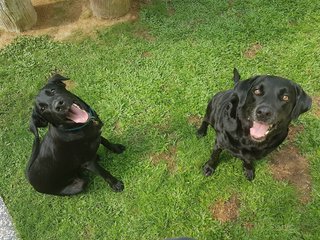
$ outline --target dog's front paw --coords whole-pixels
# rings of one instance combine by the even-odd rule
[[[119,154],[125,151],[126,147],[124,145],[120,144],[114,144],[113,148],[114,146],[114,152],[118,154]]]
[[[247,180],[252,181],[255,177],[255,175],[254,170],[250,169],[244,169],[245,177],[246,175]]]
[[[120,192],[124,190],[124,185],[122,181],[117,181],[117,182],[111,185],[111,188],[116,192]]]
[[[215,169],[207,163],[206,163],[203,168],[203,174],[206,176],[210,176],[214,173]]]

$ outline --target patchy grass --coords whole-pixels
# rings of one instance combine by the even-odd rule
[[[214,133],[210,130],[206,138],[198,140],[194,133],[200,122],[208,101],[215,93],[232,87],[232,69],[236,65],[244,79],[256,74],[269,74],[280,75],[296,81],[312,96],[318,96],[320,89],[320,70],[319,42],[320,22],[318,1],[313,0],[299,1],[232,1],[177,1],[145,0],[137,21],[98,30],[94,38],[82,38],[69,42],[56,42],[48,37],[21,37],[0,51],[0,189],[0,193],[9,209],[21,239],[163,239],[176,236],[188,236],[199,239],[316,239],[320,234],[319,224],[320,160],[320,125],[318,110],[313,110],[303,115],[294,125],[303,127],[278,150],[297,153],[287,161],[295,167],[302,159],[306,162],[309,185],[308,200],[302,204],[300,192],[290,180],[280,181],[275,178],[268,162],[273,160],[271,156],[256,163],[256,179],[249,183],[243,175],[240,161],[225,152],[221,155],[222,161],[214,175],[206,179],[201,173],[201,168],[210,155],[213,145]],[[35,95],[44,84],[49,73],[55,69],[72,79],[69,89],[91,105],[104,121],[103,135],[112,141],[124,144],[127,148],[124,154],[118,155],[99,149],[103,165],[126,184],[123,193],[113,193],[101,178],[90,175],[91,181],[86,192],[75,197],[54,197],[36,193],[25,179],[24,170],[31,152],[33,137],[28,130],[28,124]],[[229,208],[235,208],[230,221],[220,221],[213,217],[212,208],[221,215],[228,215]],[[244,54],[248,49],[252,52],[248,58]],[[240,204],[233,200],[234,193]],[[290,145],[295,149],[285,148]]]
[[[161,153],[158,153],[150,156],[151,162],[155,165],[161,164],[159,163],[163,161],[164,161],[166,165],[167,169],[170,173],[174,173],[177,169],[176,156],[176,151],[177,151],[176,147],[172,146],[166,151]]]
[[[199,128],[201,126],[202,120],[203,117],[200,117],[200,115],[191,115],[189,116],[188,117],[188,123],[192,125],[197,128]]]
[[[320,118],[320,96],[315,96],[317,97],[313,97],[313,108],[312,112],[316,117]]]
[[[280,148],[280,150],[276,151],[271,155],[271,159],[270,164],[273,175],[276,180],[286,181],[295,186],[298,192],[300,199],[301,203],[307,204],[311,199],[311,179],[309,165],[309,161],[303,156],[301,154],[298,148],[294,144],[294,140],[296,139],[297,135],[301,133],[304,129],[303,125],[298,125],[294,127],[291,127],[288,135],[287,142],[284,147]]]
[[[245,49],[244,56],[244,57],[250,59],[254,58],[257,54],[262,48],[262,46],[258,43],[256,43],[252,45],[246,50]]]
[[[292,146],[287,146],[282,149],[273,156],[272,163],[272,171],[275,179],[280,180],[287,181],[292,184],[296,187],[299,193],[301,202],[307,204],[311,199],[311,177],[309,171],[309,165],[308,160],[299,153],[298,149]]]
[[[233,194],[229,199],[225,201],[223,200],[217,200],[211,208],[212,215],[213,219],[217,220],[222,223],[230,222],[231,221],[235,221],[239,216],[239,209],[241,205],[240,201],[237,195]]]

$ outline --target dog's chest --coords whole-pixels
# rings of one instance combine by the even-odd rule
[[[54,153],[57,157],[57,159],[61,159],[61,161],[73,162],[73,161],[82,163],[83,162],[92,160],[96,157],[96,153],[100,144],[101,138],[101,128],[88,127],[90,128],[85,129],[81,131],[69,132],[55,132],[55,135],[50,131],[49,138],[53,141],[48,141],[53,144]]]
[[[64,162],[65,164],[69,163],[74,165],[76,163],[80,164],[89,161],[93,160],[96,156],[96,153],[98,149],[100,142],[100,136],[93,139],[79,139],[75,141],[62,143],[61,142],[56,145],[56,149],[55,150],[57,157],[60,161],[58,162]]]
[[[260,143],[256,143],[249,139],[243,131],[243,135],[224,133],[226,134],[217,134],[217,142],[221,148],[228,150],[232,155],[241,159],[253,160],[257,160],[263,158],[275,149],[285,138],[285,136],[277,136],[272,138],[267,141]]]

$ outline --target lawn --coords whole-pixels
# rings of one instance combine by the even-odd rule
[[[0,51],[0,192],[11,214],[19,236],[23,239],[104,239],[112,240],[161,239],[177,236],[189,236],[198,240],[229,239],[318,239],[320,235],[320,151],[319,147],[320,139],[320,6],[318,0],[292,1],[288,0],[270,1],[255,0],[251,1],[232,0],[228,1],[201,0],[197,1],[185,0],[165,1],[155,0],[142,4],[138,20],[97,31],[96,36],[61,42],[54,41],[48,37],[21,37]],[[301,130],[282,145],[280,152],[285,150],[288,145],[292,146],[307,163],[306,172],[310,180],[310,189],[301,192],[290,180],[279,180],[272,174],[272,155],[256,163],[256,179],[252,182],[247,181],[243,174],[240,160],[234,158],[227,153],[222,154],[222,162],[214,175],[207,178],[202,175],[201,168],[210,155],[213,144],[214,132],[210,130],[207,138],[197,139],[195,133],[210,97],[217,92],[232,87],[232,69],[236,66],[244,79],[257,74],[269,74],[278,75],[294,80],[313,98],[313,109],[294,122],[294,128]],[[127,148],[124,154],[118,155],[99,148],[103,166],[124,182],[126,190],[115,194],[102,178],[89,174],[91,181],[85,193],[71,197],[58,197],[40,194],[34,191],[25,179],[24,170],[31,153],[33,135],[27,130],[35,96],[54,68],[71,79],[69,89],[87,102],[97,111],[104,122],[103,135],[111,141],[124,144]],[[301,201],[301,195],[308,195],[306,201]]]

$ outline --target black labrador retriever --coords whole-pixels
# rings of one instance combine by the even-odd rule
[[[238,70],[234,68],[234,79],[235,85],[234,89],[229,90],[217,93],[208,104],[202,124],[197,133],[199,137],[206,136],[209,123],[216,130],[216,138],[214,148],[210,158],[203,167],[203,172],[205,176],[209,176],[213,174],[219,162],[219,156],[223,149],[228,150],[233,156],[242,159],[246,177],[249,181],[253,180],[255,176],[253,161],[262,158],[272,151],[284,141],[288,133],[288,127],[291,121],[311,108],[311,99],[303,90],[300,86],[289,80],[277,76],[261,75],[253,77],[244,81],[240,81],[240,76]]]
[[[43,193],[55,195],[72,195],[77,194],[83,191],[87,182],[82,174],[85,169],[95,173],[104,178],[114,191],[122,191],[124,187],[123,183],[118,180],[98,164],[98,158],[97,151],[100,143],[108,149],[116,153],[122,153],[125,149],[124,145],[111,143],[101,135],[101,129],[103,124],[94,110],[81,99],[67,90],[63,81],[68,79],[58,74],[54,74],[40,91],[36,99],[30,123],[30,130],[35,136],[31,157],[27,166],[26,172],[27,178],[36,191]],[[41,142],[39,138],[38,129],[49,125],[49,129]]]

